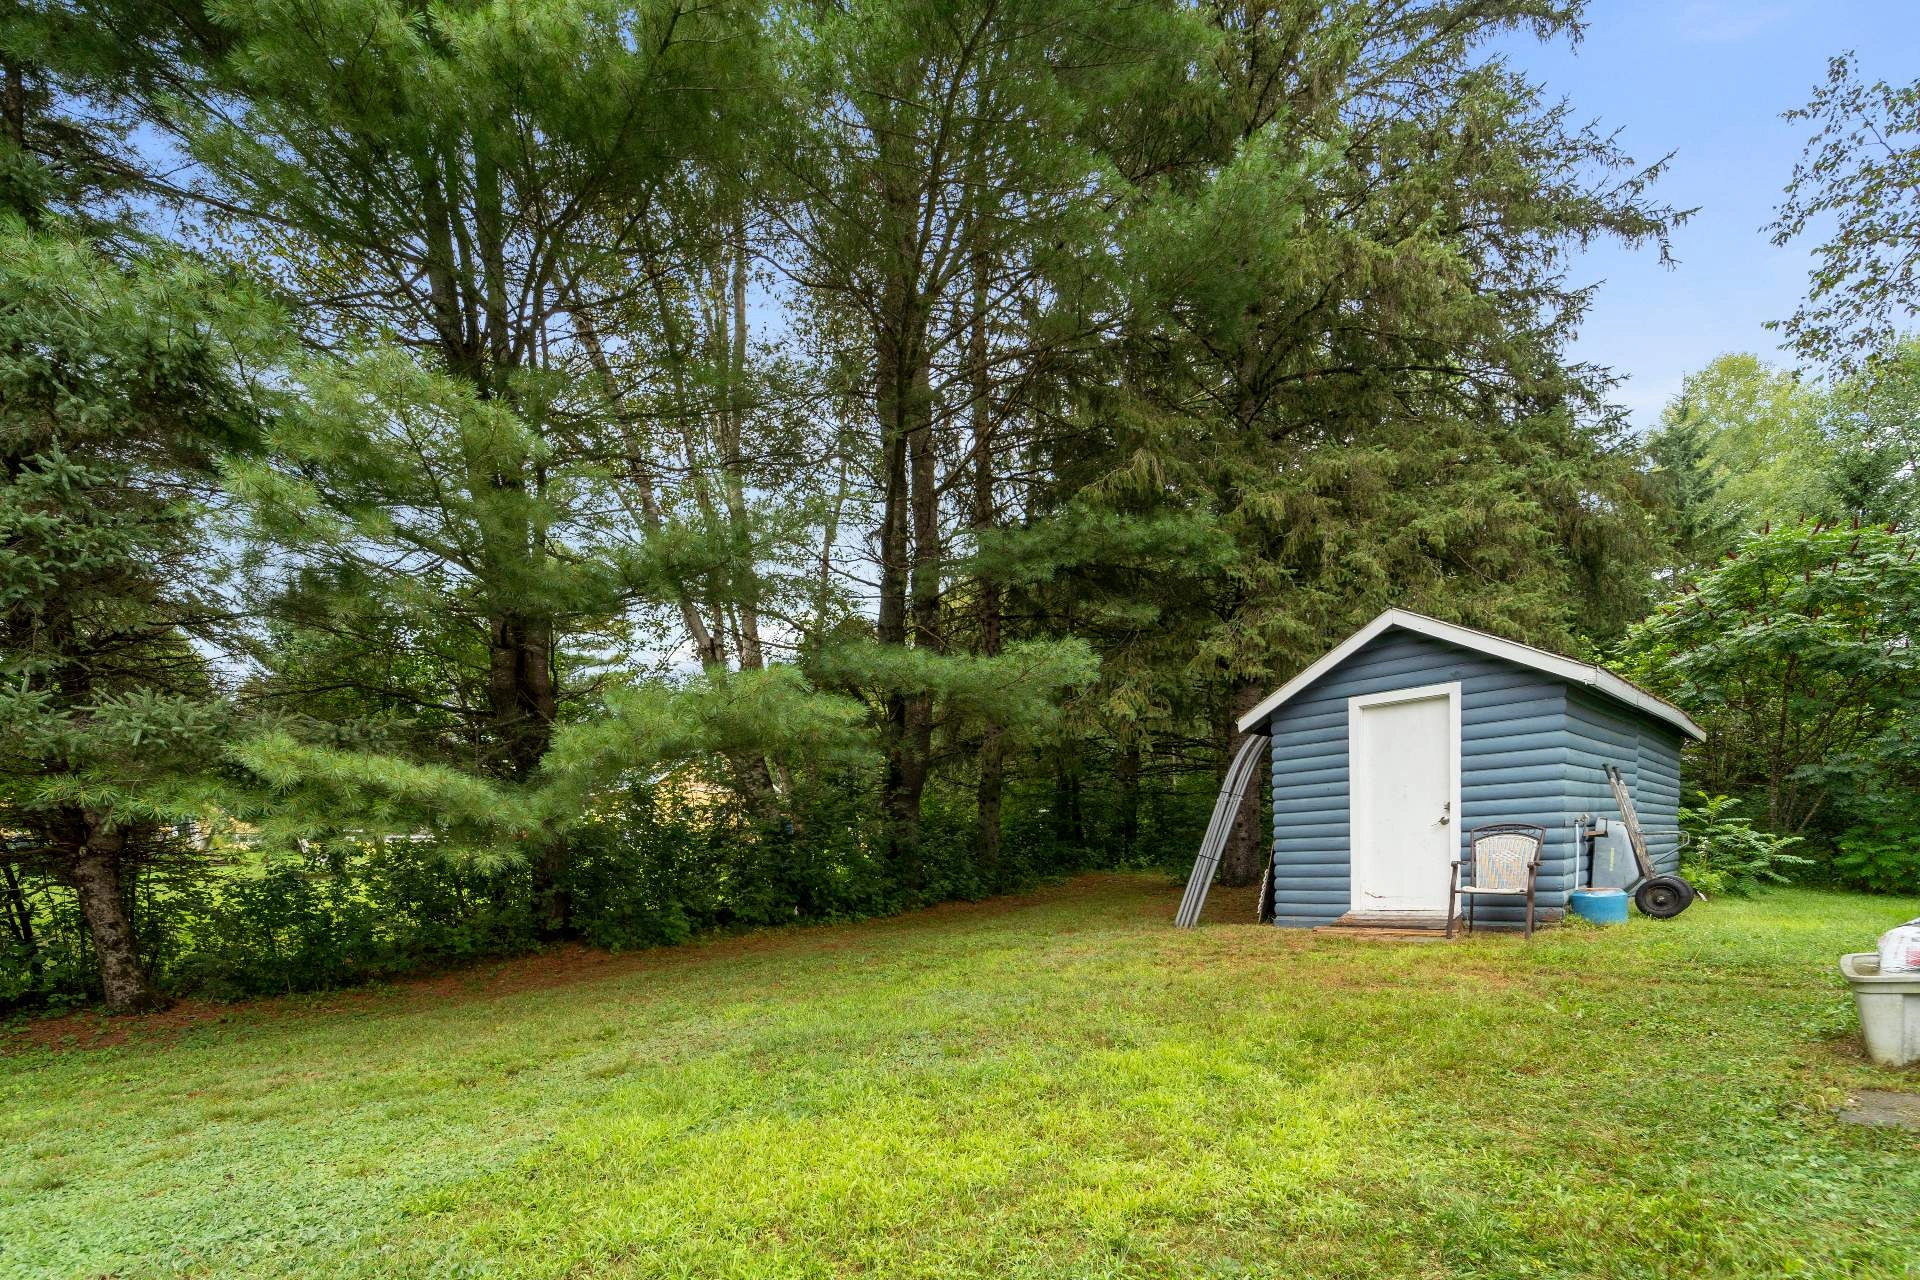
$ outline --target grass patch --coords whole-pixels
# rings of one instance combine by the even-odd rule
[[[1440,944],[1388,944],[1253,927],[1168,928],[1178,888],[1152,877],[1100,876],[1018,900],[830,929],[793,930],[580,966],[557,985],[497,979],[262,1006],[85,1051],[22,1050],[0,1061],[0,1275],[102,1276],[923,1277],[1920,1275],[1920,1140],[1837,1123],[1832,1113],[1855,1087],[1920,1088],[1920,1079],[1870,1068],[1853,1043],[1851,1002],[1833,964],[1920,903],[1798,891],[1701,905],[1675,921]]]

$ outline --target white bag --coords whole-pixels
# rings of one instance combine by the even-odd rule
[[[1879,972],[1883,974],[1914,971],[1920,971],[1920,917],[1881,934],[1878,943]]]

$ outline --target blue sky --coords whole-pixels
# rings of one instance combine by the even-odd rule
[[[1805,290],[1807,246],[1773,247],[1764,232],[1807,133],[1779,118],[1782,110],[1805,103],[1832,55],[1853,48],[1868,75],[1903,82],[1920,78],[1920,0],[1591,0],[1586,38],[1576,47],[1517,40],[1504,43],[1507,54],[1585,116],[1622,130],[1621,142],[1638,160],[1678,152],[1657,194],[1672,204],[1700,209],[1673,241],[1678,267],[1662,268],[1654,251],[1597,247],[1577,266],[1578,278],[1605,282],[1574,347],[1577,357],[1614,368],[1627,379],[1616,395],[1641,429],[1651,424],[1684,375],[1724,351],[1749,350],[1790,364],[1763,323],[1789,315]]]

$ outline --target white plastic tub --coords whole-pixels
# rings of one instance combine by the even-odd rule
[[[1868,1053],[1874,1062],[1883,1066],[1904,1067],[1920,1061],[1920,970],[1882,975],[1876,952],[1845,954],[1840,961],[1840,970],[1852,988]]]

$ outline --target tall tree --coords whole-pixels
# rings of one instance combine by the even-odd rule
[[[1825,394],[1822,428],[1826,438],[1828,510],[1839,518],[1910,525],[1920,518],[1920,344],[1908,339],[1891,351],[1880,353],[1866,369],[1838,379]]]
[[[1807,358],[1853,372],[1896,350],[1920,303],[1920,142],[1920,81],[1904,85],[1865,79],[1852,52],[1831,58],[1826,81],[1817,87],[1808,103],[1785,113],[1789,121],[1811,125],[1813,132],[1788,184],[1771,229],[1775,245],[1785,245],[1814,233],[1827,236],[1815,248],[1806,301],[1779,326],[1795,349]]]
[[[1562,347],[1589,294],[1566,277],[1571,248],[1601,237],[1660,243],[1676,216],[1649,198],[1659,165],[1643,169],[1483,46],[1517,27],[1551,38],[1574,30],[1574,9],[1525,3],[1275,3],[1214,6],[1216,84],[1191,162],[1158,169],[1125,239],[1146,315],[1125,352],[1131,442],[1114,460],[1207,516],[1235,550],[1224,573],[1194,586],[1198,606],[1177,621],[1193,674],[1210,684],[1215,740],[1230,747],[1235,715],[1381,606],[1399,603],[1534,640],[1568,643],[1577,624],[1604,621],[1634,589],[1625,567],[1646,537],[1629,457],[1603,408],[1604,379],[1567,361]],[[1251,883],[1262,866],[1255,798],[1236,821],[1221,875],[1229,882]]]
[[[1024,4],[971,0],[966,3],[854,4],[805,8],[792,13],[786,30],[795,118],[803,122],[783,167],[777,225],[797,254],[792,274],[813,305],[856,326],[873,489],[874,633],[880,645],[948,661],[942,684],[959,700],[944,706],[931,683],[877,689],[889,754],[884,799],[893,858],[904,882],[918,880],[918,826],[941,720],[964,703],[965,627],[975,653],[990,662],[1002,647],[999,587],[978,578],[958,615],[950,606],[955,573],[973,535],[1001,520],[1009,502],[997,470],[1015,423],[1032,410],[1038,369],[1063,348],[1091,340],[1079,298],[1061,296],[1057,267],[1101,250],[1100,159],[1079,134],[1092,104],[1117,86],[1102,68],[1133,53],[1142,19],[1087,0]],[[988,721],[979,728],[981,859],[998,858],[998,777],[1004,725]]]
[[[1826,407],[1823,389],[1748,353],[1728,353],[1686,377],[1680,392],[1664,409],[1654,440],[1683,420],[1702,439],[1710,471],[1720,481],[1714,508],[1717,518],[1745,529],[1823,514],[1828,496],[1823,481],[1828,465],[1828,440],[1821,421]]]
[[[0,827],[9,833],[7,884],[24,942],[33,944],[13,860],[50,871],[73,888],[84,917],[109,1011],[133,1013],[158,1003],[137,949],[127,904],[139,863],[167,851],[169,823],[190,814],[225,735],[228,710],[206,656],[230,623],[223,603],[209,587],[203,504],[223,457],[257,440],[262,406],[244,374],[271,348],[272,312],[242,286],[144,237],[114,204],[129,122],[116,95],[123,65],[60,6],[34,6],[0,23],[5,128],[0,130],[0,687]]]
[[[1709,791],[1763,796],[1768,827],[1780,834],[1799,834],[1836,801],[1846,804],[1876,792],[1910,792],[1911,726],[1920,698],[1920,660],[1909,641],[1920,604],[1920,567],[1913,533],[1847,523],[1798,522],[1746,536],[1734,554],[1700,579],[1697,589],[1672,598],[1631,631],[1624,651],[1637,678],[1688,706],[1701,708],[1708,735],[1694,767],[1699,783]],[[1913,821],[1908,800],[1902,822]]]
[[[1741,516],[1729,508],[1723,494],[1727,481],[1713,458],[1710,434],[1690,404],[1684,402],[1664,417],[1662,426],[1648,436],[1647,450],[1661,502],[1661,515],[1670,548],[1667,585],[1677,587],[1689,581],[1697,570],[1712,565],[1732,546],[1741,529]]]
[[[17,836],[8,853],[50,868],[73,887],[86,920],[109,1010],[134,1012],[154,1004],[124,904],[139,860],[165,852],[168,825],[196,813],[196,780],[217,762],[229,715],[198,642],[217,643],[229,620],[201,571],[211,555],[199,509],[221,452],[243,446],[257,428],[252,402],[231,375],[236,352],[256,343],[255,318],[219,277],[166,254],[115,262],[50,221],[36,233],[12,215],[0,214],[0,411],[0,563],[0,670],[7,692],[0,700],[0,824]]]
[[[1681,392],[1666,407],[1647,444],[1673,548],[1678,579],[1683,581],[1732,550],[1742,532],[1811,518],[1903,522],[1917,511],[1913,472],[1920,455],[1920,370],[1910,343],[1873,356],[1855,370],[1823,382],[1775,368],[1749,354],[1724,354],[1686,378]]]
[[[311,411],[286,425],[271,469],[248,478],[248,491],[308,570],[301,589],[341,603],[305,608],[303,618],[331,618],[351,647],[355,622],[410,617],[409,632],[454,640],[443,652],[464,674],[454,687],[373,690],[460,722],[459,760],[511,785],[533,780],[569,694],[588,694],[630,607],[654,585],[637,580],[620,483],[643,483],[652,458],[630,459],[615,426],[630,378],[654,365],[609,349],[632,302],[681,270],[659,209],[687,167],[712,162],[747,123],[753,95],[729,96],[754,66],[751,13],[733,6],[557,0],[517,6],[415,4],[407,0],[303,0],[293,8],[263,0],[219,7],[196,74],[179,78],[165,118],[198,166],[197,193],[233,222],[252,261],[296,297],[310,343],[335,357],[309,366]],[[532,855],[533,886],[543,929],[567,931],[566,844],[556,834]],[[280,687],[298,686],[308,674],[281,668]]]
[[[792,653],[814,614],[827,612],[810,572],[814,529],[831,497],[819,461],[835,451],[834,431],[814,421],[811,401],[820,380],[782,349],[777,335],[755,335],[756,290],[765,284],[752,214],[753,157],[750,153],[722,170],[700,168],[654,210],[662,225],[645,243],[639,266],[650,285],[611,315],[580,315],[581,336],[611,428],[607,442],[622,481],[616,492],[629,527],[623,553],[632,582],[672,608],[684,643],[705,672],[755,672]],[[790,820],[790,779],[777,778],[762,753],[748,751],[728,759],[731,781],[761,821]]]

